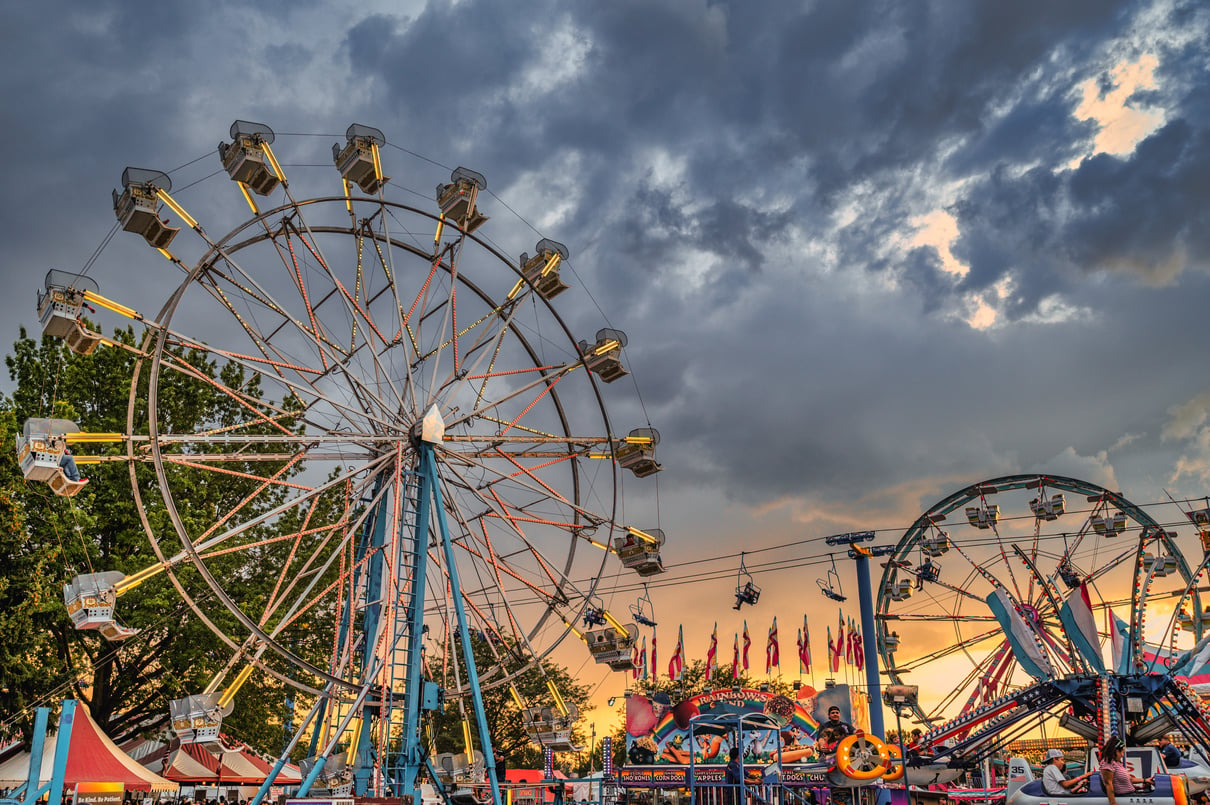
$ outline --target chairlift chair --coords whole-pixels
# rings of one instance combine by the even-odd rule
[[[647,585],[644,583],[644,593],[637,600],[635,604],[631,604],[629,608],[631,614],[634,621],[644,626],[655,627],[657,623],[654,618],[654,608],[648,593]]]
[[[843,594],[841,583],[835,564],[835,558],[831,557],[832,566],[827,572],[825,578],[817,579],[816,583],[822,593],[828,598],[833,601],[842,602],[847,600],[847,596]]]
[[[760,595],[760,588],[756,586],[751,574],[746,568],[744,560],[744,552],[741,552],[741,559],[737,575],[737,586],[735,592],[736,602],[733,609],[740,610],[743,604],[754,605],[758,602]]]
[[[605,625],[607,621],[603,604],[596,597],[590,597],[586,602],[582,614],[584,625],[592,627]]]

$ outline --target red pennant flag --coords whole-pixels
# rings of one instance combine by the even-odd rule
[[[678,626],[678,641],[674,650],[674,653],[669,663],[668,673],[671,680],[681,680],[684,668],[683,651],[683,627]]]
[[[732,680],[735,680],[739,678],[739,665],[740,661],[739,652],[739,642],[738,635],[734,635],[733,644]]]
[[[811,666],[811,656],[809,630],[807,621],[807,617],[804,613],[803,628],[803,645],[801,658],[805,672],[810,672]]]
[[[779,647],[776,617],[775,615],[768,634],[766,650],[766,674],[770,673],[771,668],[776,667],[780,670]]]
[[[745,671],[749,670],[749,652],[751,641],[747,625],[745,619],[744,623],[743,638],[742,661],[742,666]]]
[[[717,621],[712,632],[710,643],[708,649],[706,663],[706,674],[708,679],[717,669],[716,657],[717,653]]]

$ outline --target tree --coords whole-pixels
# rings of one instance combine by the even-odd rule
[[[493,747],[501,751],[508,767],[542,768],[542,749],[532,742],[525,728],[522,716],[507,685],[499,685],[482,690],[483,703]],[[550,702],[547,680],[554,685],[568,705],[573,705],[582,716],[590,710],[589,688],[576,682],[567,669],[548,660],[543,660],[515,677],[513,684],[523,703],[530,705]],[[450,700],[443,711],[436,714],[433,720],[436,752],[464,752],[462,733],[462,711],[457,702]],[[508,649],[497,652],[502,659],[498,660],[485,640],[475,637],[472,642],[476,666],[484,671],[500,663],[507,669],[515,669],[525,662],[509,640]],[[573,730],[573,739],[581,745],[586,737],[582,726],[577,724]],[[465,667],[460,652],[455,659],[461,678],[465,679]],[[469,698],[464,702],[465,711],[473,719],[472,705]],[[452,666],[446,685],[453,687]]]
[[[131,473],[116,444],[106,450],[118,460],[87,467],[92,482],[74,499],[58,498],[44,484],[24,482],[12,458],[0,470],[0,555],[6,560],[0,573],[0,600],[6,604],[0,622],[11,629],[0,657],[0,676],[7,681],[0,693],[0,708],[21,715],[3,727],[28,732],[33,717],[29,707],[75,695],[87,703],[99,726],[118,741],[166,723],[168,699],[199,692],[230,655],[161,576],[119,598],[120,621],[141,633],[122,643],[108,643],[95,634],[74,630],[62,604],[62,586],[77,574],[104,570],[139,571],[156,563],[131,494]],[[54,339],[32,340],[23,329],[5,363],[17,389],[0,403],[0,433],[9,443],[26,418],[51,416],[72,419],[86,432],[124,433],[138,351],[133,330],[117,331],[113,339],[127,348],[102,348],[87,356],[75,355]],[[234,402],[201,379],[165,371],[159,387],[161,418],[177,432],[191,432],[241,416]],[[276,749],[285,706],[281,683],[271,679],[254,681],[272,695],[243,697],[225,728],[252,742]],[[189,490],[190,511],[184,516],[209,518],[246,492],[247,483],[199,483]],[[251,397],[258,394],[257,378],[241,379],[238,365],[217,366],[200,352],[185,350],[178,356],[205,377],[221,377],[227,387],[242,387]],[[136,466],[132,473],[148,505],[147,518],[157,533],[170,531],[164,512],[155,506],[156,479],[148,467]],[[133,397],[136,408],[146,408],[146,371]],[[245,578],[255,584],[256,573]]]

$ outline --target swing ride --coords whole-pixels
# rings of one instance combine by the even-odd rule
[[[30,419],[16,442],[23,475],[66,497],[79,493],[60,465],[71,445],[94,448],[79,464],[124,464],[156,562],[134,573],[110,571],[77,575],[63,593],[74,624],[118,641],[135,633],[118,621],[122,595],[142,583],[167,583],[228,649],[227,660],[203,691],[184,691],[171,704],[171,727],[185,743],[213,744],[250,676],[272,677],[312,704],[284,754],[306,735],[311,740],[301,794],[417,795],[420,774],[456,786],[477,781],[500,803],[481,691],[508,689],[534,742],[557,751],[572,751],[576,710],[546,677],[549,700],[526,703],[514,683],[524,672],[545,676],[543,661],[570,636],[583,642],[596,662],[627,671],[638,626],[615,618],[600,601],[597,585],[613,556],[642,578],[662,571],[663,530],[621,523],[623,470],[640,479],[657,473],[658,432],[649,425],[615,433],[602,387],[624,377],[625,333],[602,327],[590,341],[576,340],[550,301],[567,291],[568,247],[544,237],[518,261],[484,236],[486,177],[461,166],[436,188],[436,207],[392,202],[381,160],[387,138],[377,129],[355,123],[332,148],[337,193],[302,195],[311,175],[288,176],[274,151],[275,133],[264,124],[236,121],[217,155],[251,216],[214,238],[172,193],[172,180],[163,172],[128,167],[112,197],[119,228],[139,235],[181,274],[181,282],[153,317],[104,296],[91,277],[51,270],[37,299],[43,331],[83,355],[103,345],[136,353],[124,432],[91,434],[68,420]],[[451,708],[462,717],[464,752],[434,756],[420,726],[428,713]],[[203,427],[179,430],[166,402],[183,394],[218,400],[223,414]],[[146,326],[137,345],[107,337],[83,315],[96,307]],[[223,508],[203,513],[191,508],[190,489],[222,483]]]

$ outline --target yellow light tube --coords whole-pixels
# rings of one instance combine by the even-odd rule
[[[264,151],[276,176],[284,184],[288,184],[284,172],[281,167],[268,143],[262,141],[260,144]]]
[[[256,215],[260,213],[245,183],[241,182],[236,182],[245,200],[248,204],[253,214]]]
[[[64,438],[69,444],[82,443],[114,443],[124,441],[126,435],[119,433],[83,432],[64,433]]]
[[[644,541],[646,541],[652,544],[658,544],[659,540],[653,536],[639,529],[627,526],[628,533]]]
[[[624,627],[613,615],[606,610],[602,610],[602,613],[606,620],[621,634],[628,634],[627,630]]]
[[[555,269],[561,261],[561,255],[555,251],[542,270],[541,275],[545,276]]]
[[[351,215],[353,214],[353,210],[351,202],[351,190],[349,182],[344,178],[342,176],[342,182],[346,203],[346,210]]]
[[[594,349],[593,354],[599,356],[619,348],[621,347],[620,342],[615,339],[610,339]]]
[[[230,685],[224,691],[217,703],[219,707],[224,707],[230,703],[243,685],[251,675],[255,667],[254,665],[248,663],[239,673]]]
[[[183,209],[164,189],[156,187],[156,194],[159,199],[174,212],[192,229],[198,229],[198,222]]]
[[[546,684],[552,698],[556,706],[560,713],[564,717],[568,715],[568,709],[560,693],[552,680],[547,679]]]
[[[145,581],[161,573],[166,567],[161,564],[157,564],[144,569],[126,577],[115,585],[115,590],[116,594],[120,595],[136,587]]]
[[[85,300],[96,304],[120,315],[134,319],[142,319],[142,316],[137,311],[94,293],[86,290],[83,294]]]
[[[516,686],[509,684],[509,691],[518,710],[524,710],[524,705],[519,693],[515,687]]]
[[[381,184],[383,180],[383,176],[380,158],[380,153],[377,143],[371,141],[370,146],[376,181]]]
[[[174,255],[170,252],[164,248],[156,247],[156,250],[160,253],[167,259],[171,262],[178,262]]]
[[[469,719],[463,718],[462,721],[462,729],[466,756],[469,758],[473,758],[473,747],[471,735],[471,728]]]
[[[444,213],[438,219],[438,223],[434,239],[434,244],[435,246],[439,245],[441,237],[443,233],[444,223]]]

